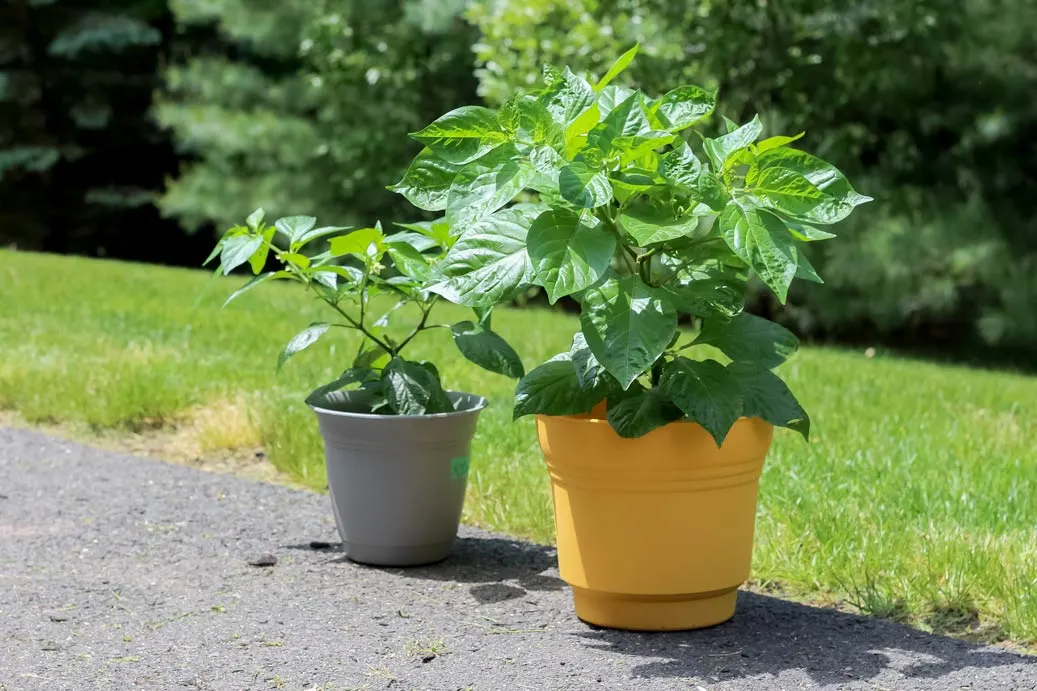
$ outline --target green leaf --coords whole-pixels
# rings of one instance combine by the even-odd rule
[[[338,286],[338,274],[329,270],[322,270],[320,271],[315,271],[311,276],[313,280],[333,291],[337,290]]]
[[[407,246],[415,250],[419,253],[424,253],[439,247],[438,241],[422,233],[405,231],[406,232],[397,232],[385,237],[384,244],[388,246],[396,245]]]
[[[269,228],[262,233],[263,243],[259,249],[250,256],[249,263],[253,273],[257,275],[261,273],[266,264],[270,249],[270,244],[273,239],[275,232],[274,228]]]
[[[388,246],[387,253],[393,261],[395,267],[403,275],[411,278],[420,283],[427,281],[432,275],[431,269],[425,257],[413,247],[407,244],[397,243]]]
[[[449,190],[461,166],[450,163],[436,155],[431,149],[425,148],[417,156],[410,165],[399,182],[388,187],[389,190],[399,193],[415,206],[428,211],[438,211],[446,208]]]
[[[615,385],[615,381],[594,355],[587,344],[586,339],[582,331],[577,331],[574,337],[569,354],[577,375],[577,380],[581,388],[585,390],[598,390],[602,391],[619,390],[619,385]]]
[[[597,104],[593,104],[565,129],[564,138],[564,153],[570,158],[575,157],[586,145],[588,131],[600,122],[601,112]]]
[[[730,320],[705,319],[700,333],[694,343],[712,345],[736,362],[750,362],[767,369],[772,368],[782,363],[797,351],[799,342],[795,335],[780,325],[745,312]]]
[[[428,364],[407,361],[397,357],[392,359],[384,369],[382,375],[385,386],[385,394],[390,408],[398,415],[423,415],[450,412],[454,410],[452,403],[443,389],[436,370]]]
[[[357,284],[363,279],[364,273],[361,269],[351,266],[346,266],[330,265],[328,266],[322,266],[321,270],[314,273],[314,279],[319,274],[327,272],[335,274],[341,278],[345,279],[348,283]],[[322,283],[328,284],[323,281]]]
[[[226,235],[221,237],[208,256],[202,264],[202,266],[206,266],[214,259],[221,254],[225,240],[232,236]]]
[[[598,118],[605,117],[610,113],[619,105],[635,94],[634,90],[628,87],[621,85],[609,85],[602,90],[597,99]]]
[[[249,261],[252,255],[259,251],[263,245],[263,237],[258,235],[236,235],[225,237],[222,243],[220,255],[221,269],[224,275],[228,275],[234,269]]]
[[[681,357],[666,365],[660,384],[663,393],[680,408],[688,419],[701,425],[714,439],[719,448],[722,444],[732,426],[742,414],[743,402],[738,382],[722,365],[713,360],[697,361]]]
[[[311,261],[310,258],[305,255],[298,253],[285,253],[279,256],[283,262],[290,264],[300,269],[305,269],[309,267]]]
[[[810,209],[806,213],[796,214],[797,218],[808,223],[833,224],[846,218],[856,206],[871,201],[871,198],[857,193],[843,174],[834,166],[810,154],[796,149],[786,148],[775,148],[760,154],[746,176],[746,186],[755,186],[766,171],[775,169],[788,171],[803,177],[824,194],[824,200]]]
[[[222,307],[224,308],[237,298],[261,284],[275,277],[280,278],[290,276],[287,272],[279,271],[281,272],[269,272],[254,276],[242,287],[232,293],[223,304]]]
[[[467,225],[496,211],[514,199],[533,179],[534,171],[531,165],[526,161],[515,158],[515,151],[510,145],[467,165],[459,171],[448,194],[447,221],[450,225],[463,229]]]
[[[687,215],[680,217],[674,217],[673,209],[656,202],[645,202],[633,204],[618,217],[618,224],[642,247],[691,235],[699,228],[699,217],[695,215]]]
[[[382,360],[389,356],[388,352],[380,345],[372,343],[369,347],[362,349],[354,360],[353,365],[353,369],[370,369],[376,366]]]
[[[263,208],[257,208],[246,218],[246,222],[249,228],[255,231],[258,231],[265,217],[265,212]]]
[[[672,132],[676,132],[689,127],[707,117],[714,111],[716,100],[716,94],[694,85],[687,85],[673,89],[652,104],[651,111],[660,121],[664,127]]]
[[[452,164],[466,164],[484,155],[507,141],[507,135],[501,130],[496,113],[488,108],[477,106],[463,106],[447,113],[423,129],[410,135],[430,149],[441,158]]]
[[[576,119],[595,103],[596,99],[595,93],[588,82],[574,74],[567,66],[561,74],[540,93],[538,100],[544,105],[555,121],[565,126],[572,124]]]
[[[617,243],[615,236],[608,232],[593,216],[586,220],[581,214],[565,209],[557,209],[544,212],[530,226],[527,240],[529,253],[535,272],[535,282],[546,288],[550,303],[554,304],[559,298],[585,289],[598,281],[609,268]]]
[[[635,168],[628,168],[622,171],[612,173],[609,178],[615,198],[622,206],[631,198],[638,194],[658,187],[664,182],[661,178],[657,178],[651,171]]]
[[[682,142],[660,159],[659,172],[664,178],[678,186],[690,191],[696,191],[703,168],[701,162],[686,142]]]
[[[612,198],[613,191],[605,172],[595,169],[580,161],[575,161],[562,169],[558,179],[560,193],[565,200],[580,208],[593,209],[608,203]]]
[[[569,353],[563,353],[554,357],[525,375],[519,382],[516,392],[513,413],[514,419],[533,414],[550,415],[575,415],[589,412],[604,396],[598,391],[592,389],[586,390],[581,387]]]
[[[525,143],[557,146],[561,146],[564,140],[563,128],[556,124],[547,108],[533,97],[523,95],[511,98],[502,106],[498,115],[502,128]]]
[[[309,243],[320,238],[350,230],[352,230],[353,226],[324,226],[326,227],[314,228],[302,234],[291,246],[296,250],[300,249]]]
[[[676,309],[682,313],[686,313],[705,318],[718,315],[732,317],[743,311],[745,295],[744,285],[732,285],[732,280],[703,279],[676,286],[665,286]]]
[[[646,285],[635,275],[622,278],[611,278],[585,292],[582,299],[581,327],[588,345],[597,359],[625,390],[657,360],[671,341],[677,326],[676,311],[662,291]]]
[[[609,112],[604,119],[589,131],[587,140],[588,146],[593,147],[605,155],[613,149],[613,141],[618,137],[630,137],[638,135],[643,135],[651,131],[651,127],[641,107],[641,95],[634,91],[629,97]]]
[[[799,261],[795,277],[799,279],[820,284],[825,283],[801,250],[798,257]]]
[[[762,124],[757,114],[750,122],[716,139],[705,139],[704,147],[716,171],[720,171],[731,156],[737,152],[750,146],[762,133]]]
[[[321,386],[312,391],[305,399],[306,403],[312,405],[321,405],[325,396],[330,393],[336,392],[349,385],[358,383],[363,384],[370,383],[378,380],[377,372],[365,367],[354,367],[344,372],[340,377],[329,383]]]
[[[830,239],[836,237],[835,234],[810,226],[804,224],[792,222],[786,222],[786,226],[792,236],[798,240],[805,242],[810,242]]]
[[[633,60],[638,51],[639,44],[636,44],[621,55],[605,74],[597,83],[594,88],[595,91],[599,92],[607,86],[612,80],[626,69]]]
[[[525,215],[513,209],[504,209],[470,226],[439,263],[438,267],[443,278],[441,282],[430,287],[429,291],[440,295],[451,302],[472,307],[488,307],[507,301],[520,290],[529,286],[533,280],[534,272],[526,247],[528,221]]]
[[[715,175],[704,169],[698,180],[697,193],[697,197],[705,204],[714,211],[722,211],[726,206],[730,199],[730,195],[724,186],[723,182]]]
[[[731,363],[727,368],[741,390],[743,401],[743,415],[747,417],[758,417],[776,426],[788,428],[800,433],[805,440],[809,440],[810,419],[808,415],[782,380],[772,372],[758,368],[746,363]]]
[[[674,141],[675,135],[668,132],[650,130],[642,134],[631,136],[617,136],[612,141],[612,149],[621,153],[620,165],[626,165],[654,152],[658,149]]]
[[[769,150],[787,145],[800,139],[805,135],[805,131],[793,136],[774,136],[760,141],[756,146],[756,153],[760,154]]]
[[[782,304],[786,301],[788,289],[797,271],[798,253],[791,236],[780,219],[769,211],[740,205],[737,201],[732,201],[719,217],[720,230],[727,244],[738,257],[745,261],[767,286],[771,289]]]
[[[607,417],[612,428],[621,436],[627,438],[634,438],[642,436],[658,428],[682,419],[683,412],[673,404],[659,388],[647,389],[636,382],[626,391],[610,396],[608,400]]]
[[[749,190],[764,205],[793,217],[801,217],[809,215],[819,205],[829,198],[801,174],[782,167],[768,167],[752,178],[753,182]]]
[[[317,219],[311,216],[293,216],[279,219],[275,222],[276,229],[285,235],[288,240],[293,243],[297,241],[302,235],[314,227]]]
[[[567,165],[567,160],[551,147],[545,146],[541,146],[536,148],[530,152],[530,161],[536,171],[549,178],[553,178],[555,182],[554,186],[557,188],[557,178],[563,167]]]
[[[333,238],[330,243],[330,251],[333,256],[341,256],[349,254],[355,255],[365,259],[371,255],[372,245],[376,253],[380,253],[383,246],[384,234],[378,228],[361,228],[353,231],[343,236]]]
[[[317,322],[312,324],[292,338],[279,355],[277,366],[279,371],[282,368],[285,362],[291,357],[314,344],[330,328],[330,324]]]
[[[409,223],[394,223],[399,227],[419,233],[428,238],[436,244],[444,249],[448,249],[453,243],[455,239],[451,232],[450,226],[444,221],[433,221],[429,222]],[[396,234],[388,237],[386,241],[388,244]],[[414,245],[420,251],[424,251],[419,248]]]
[[[569,163],[551,147],[541,146],[532,150],[529,157],[533,170],[533,174],[528,184],[529,188],[540,193],[541,201],[546,203],[547,199],[556,199],[560,198],[559,183],[559,177],[561,170]]]
[[[525,373],[520,357],[504,339],[491,330],[467,320],[454,324],[451,328],[455,343],[464,357],[475,364],[489,371],[516,379],[521,378]]]

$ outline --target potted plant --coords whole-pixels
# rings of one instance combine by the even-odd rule
[[[763,127],[758,116],[742,126],[723,118],[721,135],[711,137],[690,128],[713,115],[716,94],[694,85],[680,86],[657,98],[610,82],[634,59],[635,46],[593,86],[569,70],[545,69],[546,86],[534,94],[513,96],[497,112],[472,106],[453,111],[414,135],[427,146],[397,187],[424,208],[445,208],[459,226],[460,238],[438,266],[440,280],[428,289],[459,303],[483,309],[528,284],[543,287],[551,303],[570,295],[581,307],[580,327],[569,349],[529,372],[518,384],[514,416],[536,415],[539,439],[553,483],[560,572],[573,587],[576,612],[583,620],[603,626],[647,630],[695,628],[723,622],[734,614],[737,587],[749,576],[759,477],[775,426],[791,428],[808,437],[809,417],[773,369],[796,351],[797,339],[781,326],[743,311],[747,281],[754,275],[783,303],[794,278],[820,282],[802,245],[834,236],[821,228],[840,221],[866,200],[835,167],[790,145],[803,135],[760,138]],[[518,215],[507,204],[529,196],[537,201]],[[678,329],[681,314],[694,320],[694,330]]]
[[[463,356],[491,371],[518,379],[524,370],[516,352],[489,327],[489,311],[479,311],[475,320],[448,324],[433,323],[432,312],[440,296],[427,290],[437,265],[456,239],[443,223],[410,224],[407,231],[388,235],[380,228],[317,227],[315,217],[293,216],[266,226],[261,208],[250,215],[245,224],[228,229],[207,261],[220,257],[219,271],[226,274],[247,262],[255,276],[227,299],[227,304],[264,282],[279,280],[296,282],[329,307],[330,320],[310,324],[290,340],[278,357],[278,365],[336,330],[359,334],[359,347],[343,375],[313,391],[306,401],[316,413],[325,447],[328,482],[337,525],[347,557],[366,564],[404,566],[434,562],[446,558],[455,539],[467,484],[470,446],[478,415],[488,402],[478,395],[444,390],[434,363],[405,359],[404,353],[417,337],[431,329],[447,328]],[[389,329],[409,305],[414,317],[405,331]],[[311,256],[305,253],[319,241],[327,244],[327,250]],[[270,258],[280,267],[273,271],[263,271]]]

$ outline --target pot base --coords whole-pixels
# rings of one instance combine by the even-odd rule
[[[737,593],[737,588],[703,593],[664,595],[644,595],[611,593],[592,590],[573,586],[575,612],[584,622],[601,627],[641,631],[666,631],[696,629],[714,626],[732,618],[735,612]]]
[[[349,542],[343,542],[344,552],[350,560],[360,563],[375,566],[419,566],[431,564],[444,560],[450,553],[454,544],[454,539],[445,542],[427,545],[405,546],[365,545]]]

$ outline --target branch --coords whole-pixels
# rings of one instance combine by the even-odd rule
[[[399,352],[423,330],[435,327],[426,327],[427,321],[438,296],[433,295],[427,304],[422,307],[422,317],[418,324],[412,331],[400,344],[397,349],[397,353]]]
[[[392,356],[395,356],[396,351],[384,341],[376,336],[365,328],[362,323],[355,320],[336,303],[332,302],[315,290],[312,283],[307,283],[310,287],[319,298],[336,311],[356,330],[360,331],[373,342],[381,347]]]

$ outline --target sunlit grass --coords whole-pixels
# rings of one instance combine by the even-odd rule
[[[813,416],[815,434],[809,445],[790,433],[778,432],[763,478],[754,567],[755,580],[779,582],[806,597],[844,599],[868,612],[911,621],[937,630],[1037,643],[1037,379],[834,350],[807,349],[785,366],[784,373]],[[314,417],[301,401],[306,392],[344,369],[357,343],[347,336],[323,341],[275,373],[275,352],[300,328],[324,315],[319,306],[287,286],[264,286],[222,312],[217,308],[242,279],[215,279],[203,272],[0,251],[0,407],[13,408],[31,422],[71,422],[98,428],[135,428],[183,418],[184,411],[210,410],[203,429],[207,445],[262,443],[272,463],[314,489],[325,487],[321,444]],[[440,331],[419,342],[414,356],[436,360],[449,387],[487,395],[492,404],[482,415],[475,444],[466,521],[546,542],[554,539],[550,499],[531,420],[511,422],[509,406],[515,383],[467,364],[456,353],[446,333]],[[497,312],[493,325],[520,350],[528,366],[567,347],[576,322],[569,316],[538,310]],[[469,318],[465,311],[447,308],[439,318]]]

